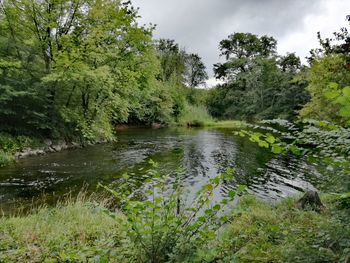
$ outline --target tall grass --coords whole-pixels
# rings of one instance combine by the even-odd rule
[[[234,219],[232,223],[223,231],[222,235],[215,243],[199,252],[204,262],[299,262],[348,262],[350,255],[350,229],[348,215],[349,211],[345,209],[340,209],[331,197],[322,195],[321,197],[327,208],[323,213],[317,213],[313,211],[301,211],[295,208],[295,204],[296,200],[291,198],[283,201],[275,206],[265,204],[256,200],[254,196],[245,196],[241,199],[237,208],[233,211]]]
[[[60,203],[54,208],[47,208],[43,207],[38,209],[36,213],[26,216],[5,218],[0,218],[0,262],[91,262],[107,262],[111,251],[117,247],[118,242],[122,239],[119,229],[119,224],[108,215],[99,210],[107,203],[101,200],[98,206],[94,205],[90,199],[81,196],[75,200],[70,199]]]
[[[200,106],[188,105],[186,110],[184,114],[182,115],[178,121],[178,124],[182,126],[199,127],[206,126],[207,123],[211,123],[215,121],[208,112],[205,106]]]
[[[14,161],[14,155],[12,153],[6,152],[0,149],[0,167],[4,166]]]

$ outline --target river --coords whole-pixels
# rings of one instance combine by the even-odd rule
[[[314,189],[313,183],[319,176],[315,167],[301,160],[286,156],[275,156],[266,149],[260,148],[246,138],[242,138],[234,135],[232,129],[203,129],[170,128],[166,129],[128,129],[118,132],[118,142],[108,144],[91,146],[80,149],[71,150],[23,159],[13,164],[0,169],[0,209],[6,214],[17,210],[21,207],[27,208],[32,203],[41,204],[45,203],[52,204],[69,193],[74,197],[84,187],[88,193],[95,192],[99,182],[107,185],[119,179],[124,172],[141,183],[149,166],[147,161],[151,159],[158,163],[160,171],[164,174],[173,174],[180,169],[184,172],[183,185],[194,192],[210,178],[223,171],[228,167],[233,167],[236,171],[233,181],[221,187],[220,195],[224,195],[229,189],[233,189],[242,184],[247,186],[247,192],[254,195],[263,200],[271,202],[296,194],[306,189]]]

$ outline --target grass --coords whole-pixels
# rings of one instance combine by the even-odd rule
[[[97,207],[84,198],[79,198],[78,200],[65,202],[58,205],[54,208],[42,208],[36,213],[22,217],[0,218],[0,262],[85,262],[90,259],[93,262],[108,262],[108,258],[114,249],[118,247],[121,237],[118,223],[108,215],[102,212],[99,208],[103,207],[103,203]]]
[[[323,201],[326,205],[326,210],[321,214],[311,211],[303,211],[297,210],[294,206],[296,200],[290,199],[286,200],[276,206],[267,205],[257,201],[254,197],[248,196],[242,198],[238,207],[234,212],[235,218],[232,223],[224,230],[223,234],[219,240],[209,248],[201,253],[205,255],[207,262],[349,262],[350,258],[350,228],[348,216],[350,210],[340,210],[332,200],[332,198],[323,196]]]
[[[178,125],[183,126],[196,127],[200,127],[205,126],[206,123],[214,122],[214,120],[210,115],[207,110],[205,106],[200,106],[188,105],[186,110],[185,112],[180,118],[177,123]]]
[[[190,262],[349,262],[350,254],[350,227],[348,223],[348,210],[340,210],[329,196],[322,198],[327,208],[322,214],[311,211],[300,211],[294,208],[295,200],[289,199],[275,206],[263,204],[250,196],[246,196],[240,199],[239,205],[233,210],[234,220],[224,228],[219,238],[207,247],[200,249],[197,256],[192,255]],[[123,216],[119,215],[119,221],[112,218],[104,212],[105,202],[95,205],[89,199],[80,199],[59,204],[56,208],[42,208],[30,215],[20,217],[0,218],[0,262],[133,262],[131,253],[127,256],[128,242],[125,233],[119,222],[123,220]]]
[[[203,106],[197,106],[189,105],[184,115],[178,120],[177,124],[181,126],[194,127],[201,127],[224,128],[244,128],[245,126],[245,122],[232,120],[218,121],[213,118],[208,112],[206,108]]]
[[[233,128],[237,129],[244,128],[246,127],[246,123],[244,121],[230,120],[226,120],[224,121],[215,121],[209,122],[205,124],[206,127],[219,128]]]
[[[4,166],[14,161],[15,157],[14,159],[14,154],[12,153],[7,152],[1,149],[0,150],[0,167]]]

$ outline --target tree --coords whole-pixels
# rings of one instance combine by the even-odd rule
[[[235,79],[238,74],[248,71],[253,60],[258,57],[264,57],[268,58],[276,54],[276,50],[277,42],[274,38],[266,36],[259,37],[256,35],[249,33],[235,33],[220,42],[219,47],[221,52],[221,56],[225,56],[227,62],[223,63],[219,63],[214,65],[214,70],[216,77],[222,79],[229,80]]]
[[[335,39],[330,38],[322,39],[319,32],[318,36],[321,48],[312,50],[310,59],[309,60],[311,65],[307,75],[307,79],[309,83],[307,89],[312,99],[299,111],[302,118],[312,118],[320,120],[325,120],[339,124],[345,125],[348,120],[350,106],[350,102],[347,98],[347,93],[350,80],[350,36],[346,28],[342,28],[339,32],[334,33]]]
[[[292,53],[285,56],[277,56],[277,42],[274,38],[266,36],[259,37],[249,33],[235,33],[228,38],[220,42],[221,55],[226,57],[226,62],[217,64],[214,67],[216,77],[225,81],[225,83],[217,88],[208,101],[209,111],[215,116],[221,118],[246,119],[284,118],[291,118],[295,115],[295,111],[300,109],[300,104],[304,103],[308,96],[304,93],[305,85],[302,81],[292,80],[301,72],[301,65],[300,60],[296,55]]]
[[[158,78],[159,79],[165,82],[173,80],[177,84],[182,84],[184,81],[184,75],[186,68],[185,62],[186,60],[186,54],[184,50],[180,50],[179,46],[174,40],[166,39],[161,39],[156,42],[156,48],[160,62],[161,70],[160,74]]]
[[[197,87],[200,85],[204,84],[207,79],[208,79],[208,75],[206,71],[206,68],[199,55],[197,54],[190,54],[186,56],[186,66],[185,79],[185,83],[190,87]]]
[[[35,122],[35,128],[45,127],[45,135],[58,137],[77,135],[86,139],[110,135],[112,121],[127,121],[131,107],[137,104],[132,97],[141,90],[152,90],[151,84],[157,72],[158,63],[155,54],[152,39],[152,29],[141,27],[136,24],[137,12],[129,3],[113,0],[102,1],[98,0],[79,1],[75,0],[39,1],[24,0],[16,1],[9,0],[1,4],[1,28],[0,50],[7,65],[12,61],[14,66],[12,68],[19,71],[21,78],[4,79],[2,85],[6,86],[7,98],[5,107],[0,118],[7,121],[13,115],[18,116],[27,124],[31,123],[40,116],[39,120]],[[32,95],[39,106],[30,100],[20,107],[33,110],[28,116],[23,114],[31,111],[19,110],[17,104],[21,102],[20,98],[23,94]],[[9,71],[5,70],[1,73],[7,76]],[[6,111],[12,115],[5,116]],[[15,126],[14,122],[10,125]]]

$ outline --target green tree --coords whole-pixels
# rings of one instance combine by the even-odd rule
[[[190,87],[194,88],[205,83],[205,82],[208,78],[208,75],[206,71],[206,68],[199,55],[197,54],[190,54],[186,56],[186,66],[185,79],[185,83]]]
[[[110,122],[127,121],[130,111],[144,102],[135,100],[135,94],[141,93],[145,95],[153,94],[152,87],[157,71],[157,61],[152,40],[152,28],[139,27],[136,22],[137,12],[129,3],[115,0],[101,1],[97,0],[85,1],[70,1],[66,0],[50,1],[38,1],[22,0],[20,1],[7,1],[2,4],[1,33],[1,52],[6,55],[6,62],[13,61],[21,74],[27,74],[21,78],[27,82],[22,84],[15,79],[17,90],[13,91],[7,87],[7,95],[19,91],[29,94],[40,100],[41,119],[50,136],[70,136],[75,134],[87,139],[91,139],[101,136],[105,137],[111,134]],[[35,118],[34,113],[27,117],[17,111],[16,115],[25,118],[25,122],[32,123]],[[11,101],[7,100],[6,109],[11,108],[18,103],[18,94]],[[138,118],[143,118],[147,113],[139,113]],[[27,108],[36,108],[28,104]]]
[[[216,88],[209,97],[208,104],[210,112],[215,116],[221,118],[246,119],[250,120],[255,119],[274,118],[278,117],[285,118],[292,118],[300,107],[308,98],[304,91],[306,85],[301,81],[295,79],[301,72],[301,66],[300,59],[293,53],[281,57],[277,56],[277,41],[271,37],[265,36],[259,37],[249,33],[235,33],[228,38],[220,42],[221,55],[226,57],[226,62],[217,64],[213,67],[217,78],[224,80],[224,84]]]
[[[184,81],[184,74],[186,69],[186,65],[185,63],[186,59],[186,55],[185,51],[180,49],[178,44],[174,40],[166,39],[161,39],[156,42],[156,47],[161,67],[161,71],[159,77],[159,79],[165,82],[172,81],[178,84],[182,84]]]
[[[300,116],[303,118],[311,118],[323,120],[333,121],[337,123],[341,123],[341,118],[338,114],[339,110],[339,106],[335,104],[332,104],[325,94],[329,91],[329,87],[330,83],[338,83],[340,89],[350,84],[350,73],[347,67],[347,63],[344,55],[334,54],[332,55],[328,55],[322,58],[316,59],[313,60],[310,70],[308,72],[307,77],[309,84],[307,89],[311,96],[311,100],[300,110]]]

